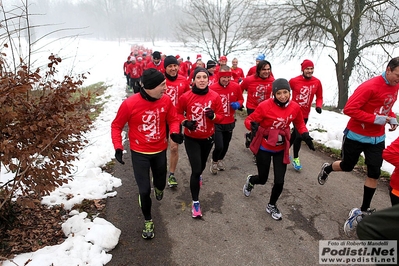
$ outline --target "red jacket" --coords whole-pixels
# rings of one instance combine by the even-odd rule
[[[129,128],[128,137],[131,151],[132,150],[143,153],[156,153],[167,149],[166,125],[168,124],[170,133],[178,133],[180,129],[180,126],[176,110],[168,96],[164,95],[160,99],[153,102],[146,100],[138,93],[137,93],[123,101],[118,111],[116,116],[111,125],[111,132],[112,142],[115,149],[123,149],[122,136],[121,134],[127,122]]]
[[[260,126],[266,130],[274,130],[284,131],[290,128],[290,125],[292,122],[297,129],[300,134],[303,134],[304,132],[308,132],[302,114],[300,111],[300,106],[296,102],[290,101],[287,107],[280,107],[275,103],[273,98],[271,98],[261,103],[260,103],[253,113],[248,116],[247,117],[244,122],[245,126],[248,130],[251,130],[251,121],[254,121],[260,124]],[[285,149],[284,145],[275,146],[270,144],[266,139],[263,139],[261,144],[265,149],[273,151],[280,151]]]
[[[244,79],[245,78],[242,68],[236,67],[238,68],[233,68],[233,67],[231,68],[232,76],[233,80],[238,83]]]
[[[259,104],[265,100],[270,98],[272,95],[272,84],[275,79],[271,76],[265,79],[262,79],[256,75],[251,75],[253,76],[246,77],[240,85],[242,92],[247,91],[247,98],[246,107],[249,109],[255,109]]]
[[[390,144],[383,152],[382,156],[384,160],[385,160],[391,164],[395,167],[390,179],[390,186],[396,191],[392,191],[395,195],[399,197],[399,138],[398,138]]]
[[[167,78],[166,79],[166,92],[165,94],[169,96],[174,106],[177,106],[179,98],[185,93],[185,92],[190,90],[189,82],[187,81],[185,77],[178,75],[176,80],[172,81]]]
[[[187,68],[188,74],[191,73],[192,68],[192,64],[193,65],[191,61],[188,60],[183,62],[186,64]]]
[[[148,64],[147,62],[146,69],[153,68],[157,69],[159,71],[164,74],[165,73],[164,64],[163,60],[162,59],[158,65],[155,65],[153,61],[150,61]]]
[[[218,83],[218,75],[216,74],[211,75],[209,77],[209,81],[208,86],[210,86],[214,84]]]
[[[221,99],[219,95],[214,91],[209,89],[208,93],[203,95],[199,95],[194,93],[190,90],[185,93],[180,97],[179,102],[177,106],[177,112],[179,116],[180,121],[189,120],[194,120],[198,122],[198,126],[195,131],[191,131],[184,127],[184,134],[190,137],[200,139],[205,139],[210,137],[214,134],[215,130],[214,124],[218,124],[222,121],[224,117]],[[213,110],[215,114],[215,118],[212,120],[205,116],[204,109],[205,107],[209,107]]]
[[[252,76],[252,75],[256,74],[256,70],[257,66],[258,65],[253,66],[249,69],[247,74],[246,77]]]
[[[131,63],[129,64],[127,69],[129,74],[130,78],[140,78],[142,74],[142,69],[140,64],[136,62],[137,63]]]
[[[289,83],[291,88],[292,94],[292,100],[296,102],[300,105],[301,109],[304,119],[308,118],[313,100],[316,94],[316,107],[322,107],[323,101],[323,95],[322,86],[320,80],[313,76],[309,79],[307,79],[302,75],[297,76],[297,77],[290,79]]]
[[[361,84],[349,98],[344,108],[343,112],[351,118],[348,122],[347,128],[355,133],[365,136],[374,137],[385,135],[385,124],[383,125],[373,124],[377,115],[387,116],[396,118],[396,115],[392,111],[392,107],[396,101],[399,87],[399,85],[391,86],[387,84],[382,76],[377,76]]]
[[[222,103],[223,110],[224,114],[224,116],[223,120],[219,123],[217,124],[227,124],[234,123],[235,121],[235,110],[231,107],[231,103],[233,102],[237,102],[241,105],[239,106],[242,107],[244,100],[241,90],[240,86],[236,83],[235,82],[231,82],[225,87],[222,86],[218,83],[216,83],[211,86],[210,85],[210,89],[218,93],[220,96]]]
[[[130,61],[125,61],[123,65],[123,70],[125,75],[128,75],[127,69],[129,64],[130,64]]]
[[[179,65],[179,72],[178,70],[179,75],[184,76],[182,77],[186,77],[184,78],[187,79],[188,73],[187,65],[183,62],[182,61]]]

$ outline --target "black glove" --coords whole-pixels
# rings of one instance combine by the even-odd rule
[[[184,139],[184,135],[180,133],[171,133],[170,136],[173,141],[178,144],[182,144]]]
[[[125,163],[122,158],[123,154],[123,150],[119,149],[116,149],[115,156],[116,160],[123,165],[124,163],[125,165]]]
[[[211,108],[207,107],[208,108],[205,108],[204,112],[206,117],[207,117],[212,120],[213,120],[215,114],[213,110]]]
[[[198,122],[194,120],[185,120],[182,124],[183,126],[192,131],[193,131],[197,128],[198,124]]]
[[[315,109],[317,113],[321,114],[322,110],[320,107],[316,107]]]
[[[310,137],[309,132],[306,132],[302,134],[301,137],[304,142],[305,140],[305,142],[309,148],[310,149],[314,151],[315,151],[314,145],[312,141],[313,139],[314,138]]]
[[[249,122],[251,123],[251,130],[252,136],[255,136],[257,131],[259,127],[259,123],[258,123],[254,121]]]

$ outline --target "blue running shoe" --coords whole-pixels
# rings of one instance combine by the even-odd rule
[[[302,168],[302,167],[299,157],[297,158],[293,158],[291,163],[292,163],[293,166],[296,171],[300,171]]]
[[[347,220],[345,221],[344,226],[344,231],[347,236],[351,236],[353,232],[356,228],[358,223],[362,220],[363,216],[363,215],[362,211],[358,208],[354,208],[349,212],[349,216]]]

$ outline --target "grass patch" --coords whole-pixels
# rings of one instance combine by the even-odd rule
[[[103,103],[99,103],[99,98],[97,97],[103,94],[104,94],[105,90],[111,86],[107,85],[103,82],[99,82],[85,87],[83,87],[73,95],[74,99],[82,96],[86,97],[89,96],[90,98],[90,102],[88,106],[82,106],[82,111],[86,111],[89,112],[89,116],[91,120],[95,120],[98,116],[103,110]]]

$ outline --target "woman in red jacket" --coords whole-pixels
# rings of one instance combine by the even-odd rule
[[[206,162],[212,148],[214,140],[215,127],[215,123],[220,123],[224,118],[221,99],[218,93],[208,89],[209,78],[209,74],[207,70],[198,66],[193,73],[193,83],[192,90],[186,92],[180,98],[177,107],[177,112],[184,128],[185,142],[185,147],[191,167],[190,188],[193,202],[192,207],[192,218],[202,218],[202,214],[199,201],[199,193],[202,180],[201,175],[206,166]]]
[[[276,203],[283,190],[284,180],[287,166],[290,162],[289,158],[290,136],[290,126],[291,122],[295,125],[302,138],[311,150],[315,150],[312,140],[304,122],[300,107],[296,102],[290,101],[290,96],[291,90],[288,81],[280,78],[275,80],[272,85],[273,97],[259,104],[255,111],[245,119],[244,123],[247,129],[251,130],[254,137],[250,146],[251,150],[256,156],[258,175],[249,175],[243,189],[244,196],[248,197],[256,184],[264,185],[268,179],[271,161],[273,157],[274,184],[269,202],[266,207],[266,211],[271,214],[272,218],[276,220],[281,220],[282,216],[276,205]]]

